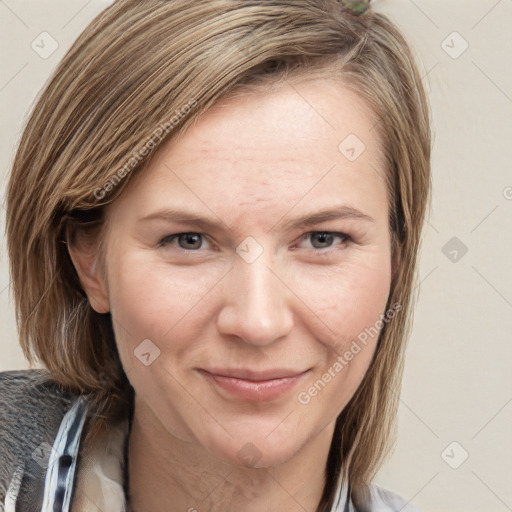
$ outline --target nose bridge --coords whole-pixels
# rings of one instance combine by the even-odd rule
[[[240,302],[243,307],[253,311],[258,311],[267,315],[272,312],[272,307],[278,306],[282,301],[282,290],[278,289],[279,283],[271,270],[273,265],[269,265],[268,258],[261,257],[252,263],[238,262],[235,271],[240,282],[241,286],[241,294],[244,299],[245,305]]]
[[[226,334],[235,335],[248,343],[260,345],[268,344],[286,335],[291,330],[293,323],[293,316],[290,308],[288,291],[285,285],[276,277],[273,258],[264,252],[256,260],[249,262],[240,257],[237,258],[226,286],[225,300],[219,316],[219,329]]]

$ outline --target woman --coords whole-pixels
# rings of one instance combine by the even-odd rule
[[[12,278],[22,346],[30,359],[41,361],[48,371],[3,373],[0,386],[4,407],[1,441],[0,495],[6,510],[161,510],[272,511],[415,510],[396,495],[371,485],[371,479],[388,449],[397,404],[417,256],[430,182],[430,134],[426,97],[407,43],[389,20],[355,2],[299,0],[177,0],[140,2],[117,0],[87,27],[63,60],[39,100],[23,134],[10,177],[7,201],[7,229]]]

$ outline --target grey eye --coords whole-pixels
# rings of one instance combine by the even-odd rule
[[[188,250],[196,250],[202,247],[203,239],[201,234],[195,233],[185,233],[178,235],[178,243],[181,248]]]
[[[311,242],[312,246],[317,249],[326,248],[332,246],[334,239],[334,235],[328,232],[315,232],[310,234]]]

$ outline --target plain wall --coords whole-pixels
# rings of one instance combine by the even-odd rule
[[[431,97],[435,138],[433,161],[433,200],[421,254],[419,297],[410,341],[398,422],[398,441],[394,452],[377,476],[376,482],[412,500],[420,510],[441,512],[512,511],[512,371],[512,274],[511,270],[512,236],[512,77],[510,52],[512,48],[512,0],[381,0],[375,8],[390,15],[399,24],[416,50]],[[2,206],[0,212],[3,235],[5,225],[4,190],[15,147],[30,106],[42,86],[79,33],[108,2],[104,0],[7,0],[0,2],[0,100],[1,116],[0,149]],[[14,313],[9,294],[8,268],[4,234],[0,254],[0,317],[1,333],[0,370],[27,368],[17,342]],[[39,52],[51,50],[50,39],[41,44],[41,32],[48,32],[59,44],[55,52],[44,59],[30,47],[39,43]]]

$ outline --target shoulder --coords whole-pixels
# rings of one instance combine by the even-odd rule
[[[0,372],[0,503],[9,488],[18,479],[17,485],[30,488],[37,492],[47,464],[54,438],[64,415],[77,397],[66,392],[49,378],[49,373],[41,370],[18,371]]]
[[[52,425],[54,419],[60,422],[61,412],[69,407],[75,396],[64,391],[59,385],[52,381],[48,372],[41,370],[28,370],[24,371],[16,371],[0,372],[0,431],[4,432],[10,428],[22,429],[28,422],[31,428],[38,430],[38,425],[42,430],[47,425]]]
[[[373,512],[419,512],[416,507],[397,494],[389,490],[387,490],[375,485],[371,485],[369,489],[369,496],[368,501],[369,501],[365,510]]]

